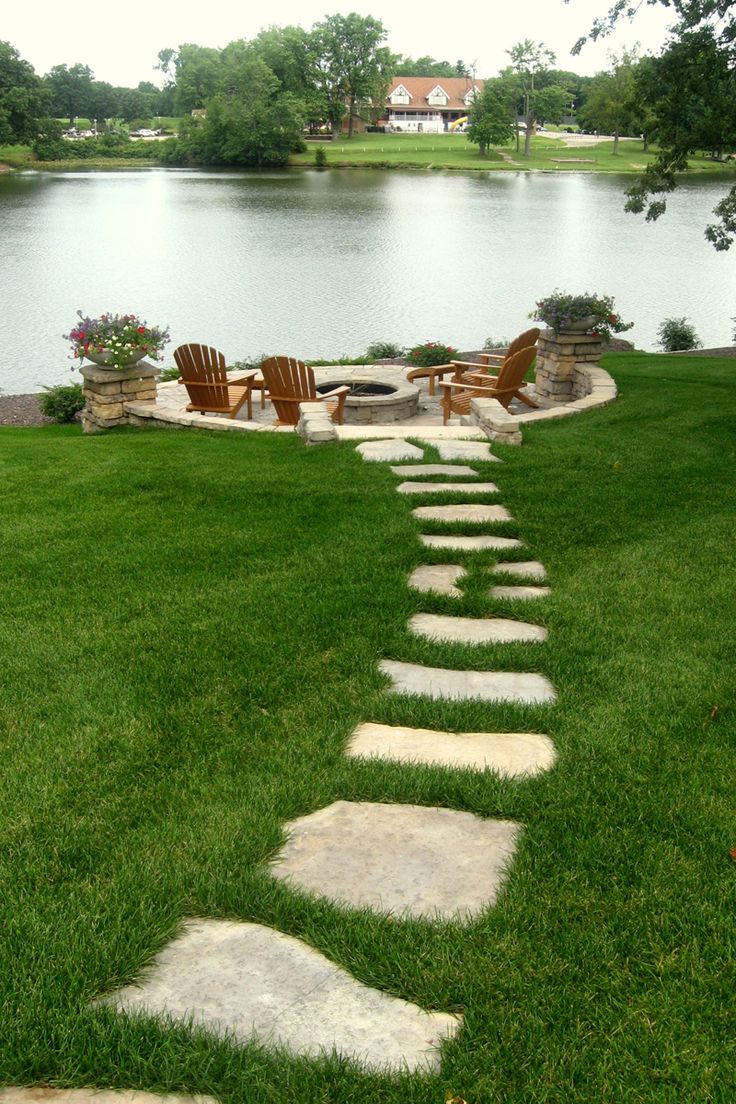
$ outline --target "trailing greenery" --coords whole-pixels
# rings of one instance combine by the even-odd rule
[[[364,464],[350,444],[306,449],[295,435],[125,430],[87,438],[76,428],[0,429],[4,552],[0,559],[0,642],[3,647],[0,959],[0,1037],[0,1082],[210,1094],[223,1103],[436,1104],[456,1095],[472,1104],[728,1101],[736,1096],[736,1045],[730,1030],[736,827],[730,760],[733,754],[734,594],[730,566],[736,498],[730,463],[736,407],[732,360],[630,354],[606,357],[622,397],[605,410],[526,428],[523,449],[501,449],[503,464],[476,464],[480,478],[495,480],[514,519],[497,527],[526,541],[514,558],[539,557],[548,568],[552,592],[531,610],[488,596],[492,554],[456,554],[469,571],[461,600],[412,592],[405,580],[416,564],[448,559],[419,545],[417,523],[386,465]],[[427,1008],[463,1013],[463,1027],[437,1074],[380,1077],[334,1059],[296,1059],[92,1007],[95,996],[137,978],[191,915],[263,923],[304,940],[365,982]],[[467,927],[381,919],[298,894],[265,873],[287,821],[341,799],[435,805],[520,822],[520,846],[499,904]],[[455,731],[547,731],[560,756],[554,770],[525,782],[465,771],[347,759],[348,734],[364,720]],[[551,709],[389,696],[377,663],[382,656],[446,667],[542,671],[556,684],[560,699]],[[531,618],[549,627],[549,644],[469,647],[426,642],[408,632],[407,620],[417,611]]]

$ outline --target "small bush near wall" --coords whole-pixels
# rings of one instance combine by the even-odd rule
[[[72,384],[45,388],[45,392],[38,396],[39,405],[44,415],[50,418],[55,422],[61,424],[73,421],[76,414],[84,408],[85,402],[82,386],[78,384]]]
[[[694,327],[685,317],[665,319],[658,328],[658,343],[666,353],[700,348],[702,344],[695,331]]]

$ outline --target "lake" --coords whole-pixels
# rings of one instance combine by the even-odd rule
[[[487,337],[510,338],[525,327],[535,301],[555,289],[613,295],[622,317],[637,324],[626,336],[640,348],[655,349],[657,327],[665,317],[687,316],[706,346],[730,345],[736,306],[736,251],[718,254],[703,238],[703,229],[728,185],[718,181],[684,183],[668,201],[668,213],[654,225],[623,212],[625,179],[581,174],[477,174],[362,170],[292,171],[265,173],[154,169],[141,171],[3,174],[0,178],[0,392],[19,393],[79,378],[61,336],[73,327],[77,313],[134,312],[148,322],[172,328],[166,363],[176,345],[193,340],[217,346],[229,361],[273,352],[309,359],[359,355],[371,341],[390,340],[406,345],[434,339],[465,349],[481,348]]]

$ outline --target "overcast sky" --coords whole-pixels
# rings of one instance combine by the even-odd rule
[[[614,37],[595,45],[588,45],[577,58],[569,52],[576,39],[589,30],[593,18],[606,12],[612,0],[542,0],[466,0],[453,19],[451,4],[442,5],[442,15],[426,0],[347,0],[271,0],[266,4],[235,5],[234,0],[126,0],[120,5],[101,5],[98,0],[80,0],[68,5],[55,0],[39,0],[35,3],[6,3],[0,23],[0,39],[10,42],[41,76],[56,64],[88,63],[97,79],[132,87],[142,80],[158,81],[160,75],[153,70],[159,50],[186,42],[221,48],[234,39],[254,37],[264,26],[296,24],[308,29],[329,14],[356,12],[380,19],[388,31],[387,44],[395,53],[474,63],[477,77],[495,76],[509,61],[504,51],[526,38],[541,42],[556,53],[557,67],[588,75],[607,67],[606,53],[640,44],[643,52],[658,52],[673,15],[660,5],[644,6],[632,25],[624,21]]]

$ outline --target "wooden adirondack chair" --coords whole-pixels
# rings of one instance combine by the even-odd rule
[[[536,408],[537,404],[522,392],[525,386],[524,377],[536,358],[536,348],[532,346],[521,350],[505,360],[497,377],[483,376],[484,383],[455,381],[441,381],[442,394],[443,420],[446,425],[451,413],[469,414],[472,398],[496,398],[507,410],[513,397],[517,397],[528,406]]]
[[[326,393],[319,393],[316,389],[313,369],[297,359],[284,356],[278,356],[265,359],[260,370],[268,397],[274,406],[279,424],[296,425],[299,419],[299,404],[303,402],[326,402],[332,421],[338,424],[343,424],[345,397],[350,389],[348,385],[342,385]]]
[[[480,353],[481,362],[478,364],[470,362],[454,361],[453,365],[457,369],[452,382],[478,382],[482,384],[490,378],[487,368],[493,365],[501,366],[513,355],[523,349],[530,347],[536,347],[540,333],[540,328],[534,327],[522,333],[512,341],[504,354]]]
[[[257,374],[257,370],[251,370],[236,379],[228,381],[224,355],[213,348],[191,342],[178,347],[174,352],[174,358],[181,374],[179,382],[186,387],[190,400],[185,410],[205,413],[222,413],[233,419],[246,402],[248,419],[252,419],[252,384]]]

